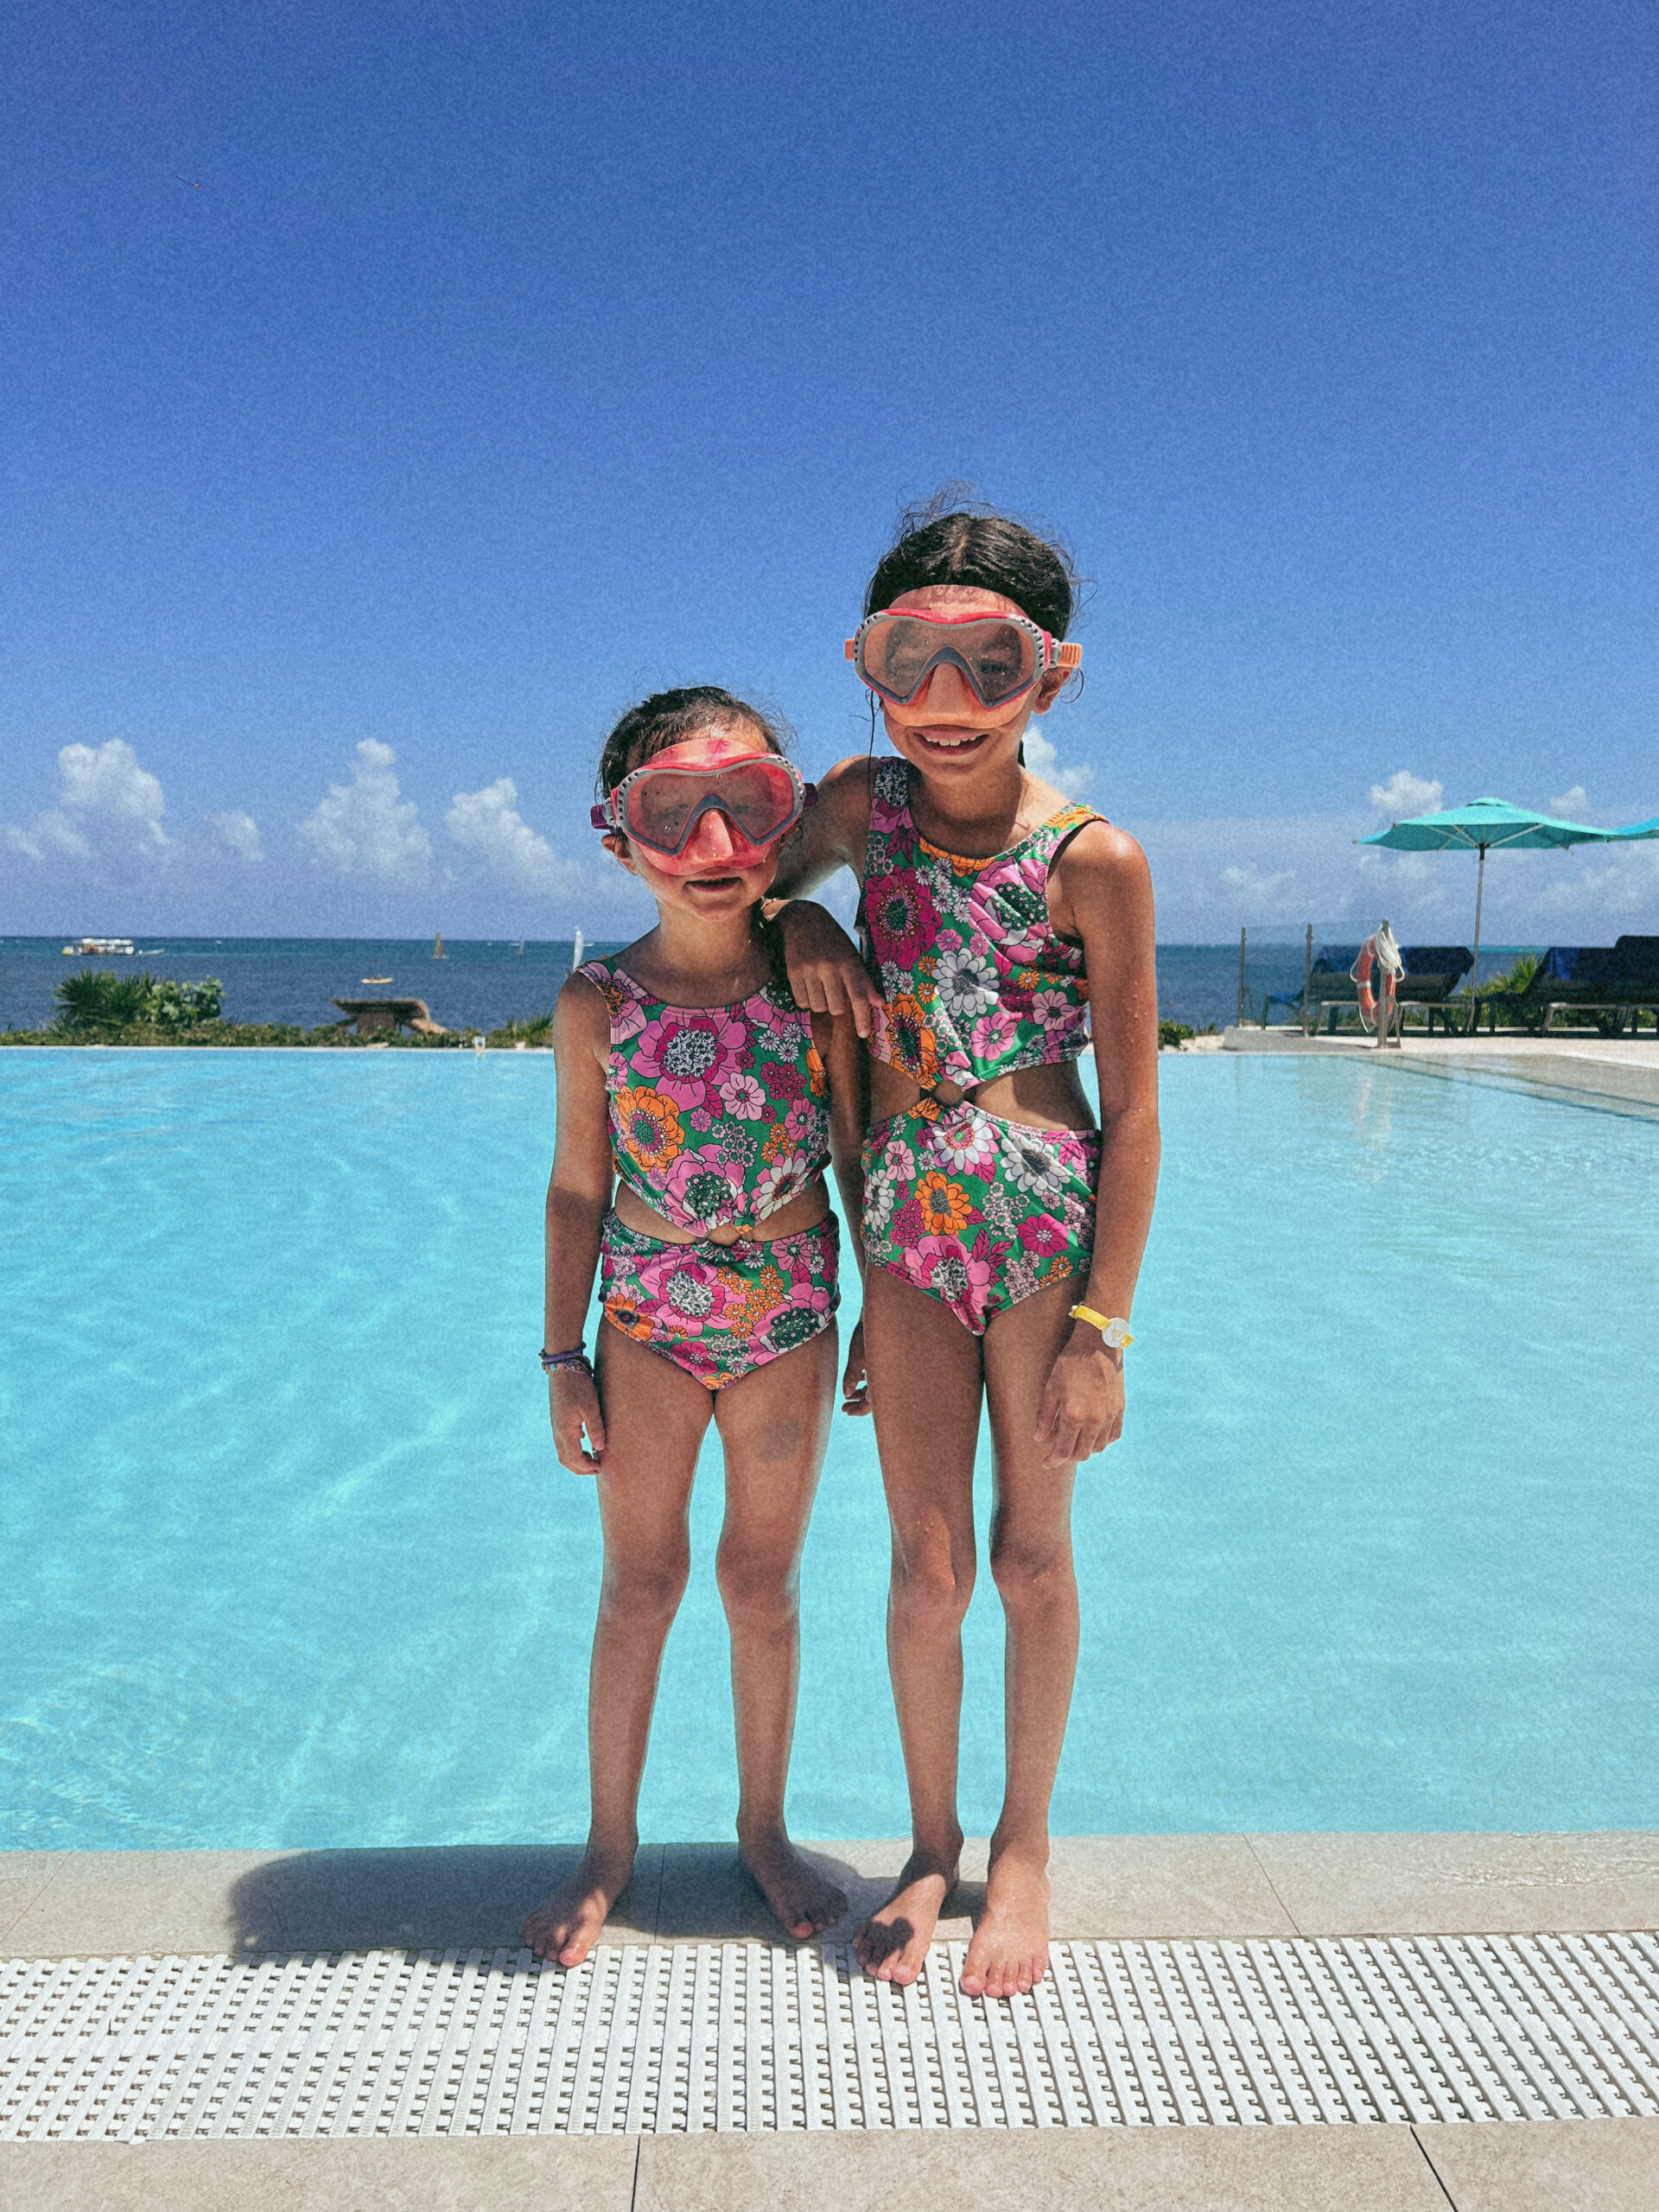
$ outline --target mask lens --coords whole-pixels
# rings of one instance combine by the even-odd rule
[[[913,618],[896,617],[874,623],[865,635],[861,651],[862,673],[880,690],[899,702],[908,702],[918,690],[931,664],[946,655],[963,666],[982,703],[996,705],[1029,686],[1037,671],[1033,639],[1019,626],[997,616],[965,623],[936,623]]]
[[[783,831],[798,810],[795,788],[787,769],[776,760],[758,758],[715,768],[656,770],[643,773],[626,795],[629,825],[642,842],[663,852],[674,853],[683,849],[698,817],[712,804],[727,817],[735,836],[753,846],[764,845]]]
[[[938,626],[900,618],[874,624],[867,634],[863,649],[865,671],[880,688],[902,701],[918,688],[929,663],[940,648],[941,636]]]
[[[1034,652],[1031,639],[1015,626],[1001,620],[963,626],[963,633],[957,647],[968,664],[971,679],[982,701],[988,705],[1000,702],[1028,684],[1034,671]]]

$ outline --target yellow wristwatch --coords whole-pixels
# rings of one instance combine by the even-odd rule
[[[1084,1305],[1078,1304],[1070,1308],[1070,1318],[1085,1322],[1098,1329],[1108,1349],[1121,1349],[1135,1341],[1123,1318],[1105,1316]]]

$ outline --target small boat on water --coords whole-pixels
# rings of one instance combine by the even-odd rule
[[[582,931],[579,927],[575,930],[573,944],[572,974],[582,966],[584,957],[585,950],[585,941]]]
[[[447,958],[441,933],[435,933],[435,943],[431,957],[435,960],[442,960]]]
[[[135,946],[130,938],[85,936],[76,944],[65,945],[61,950],[64,957],[135,957]]]
[[[361,985],[390,985],[394,979],[390,976],[365,976],[359,979]]]
[[[522,957],[524,952],[524,940],[522,936],[516,948],[516,956]]]

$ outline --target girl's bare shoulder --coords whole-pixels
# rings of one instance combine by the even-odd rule
[[[1084,936],[1090,922],[1144,917],[1151,926],[1151,874],[1143,849],[1129,833],[1098,817],[1075,831],[1054,864],[1053,876],[1055,918],[1067,935]]]
[[[556,1040],[573,1046],[588,1045],[602,1056],[608,1053],[610,1039],[610,1010],[604,995],[594,978],[577,969],[568,976],[559,990],[555,1006]]]

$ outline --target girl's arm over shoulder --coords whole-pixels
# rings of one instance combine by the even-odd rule
[[[803,814],[798,835],[787,839],[774,880],[772,896],[782,899],[810,893],[825,882],[843,865],[861,874],[869,824],[872,783],[871,764],[865,757],[855,755],[840,761],[817,783],[815,801]]]
[[[578,973],[566,980],[556,1005],[553,1033],[557,1092],[556,1152],[545,1202],[544,1349],[554,1353],[580,1344],[599,1260],[601,1221],[610,1203],[613,1183],[606,1084],[610,1034],[608,1009],[594,982]],[[574,1472],[596,1473],[605,1446],[604,1426],[596,1386],[581,1369],[564,1369],[550,1375],[550,1413],[560,1463]],[[584,1451],[581,1434],[585,1427],[591,1449]]]
[[[1051,909],[1056,929],[1084,948],[1099,1093],[1102,1148],[1095,1245],[1088,1282],[1077,1284],[1076,1301],[1107,1316],[1128,1319],[1152,1213],[1160,1163],[1154,916],[1149,869],[1135,839],[1102,821],[1079,830],[1056,863]],[[1094,1326],[1077,1321],[1054,1363],[1045,1392],[1037,1432],[1053,1466],[1090,1457],[1116,1440],[1123,1424],[1125,1353],[1108,1348]]]
[[[766,910],[780,929],[791,989],[799,1007],[851,1019],[860,1038],[870,1034],[872,1007],[880,1004],[881,995],[867,971],[851,939],[827,912],[800,895],[818,887],[844,865],[861,880],[869,823],[872,780],[869,762],[860,755],[839,762],[817,785],[816,802],[803,817],[798,834],[785,842]]]
[[[868,1055],[849,1016],[812,1015],[814,1036],[830,1086],[830,1154],[843,1221],[843,1262],[849,1255],[862,1276],[864,1267],[862,1152],[868,1125]],[[842,1380],[842,1412],[856,1415],[869,1413],[861,1318],[851,1333]]]

